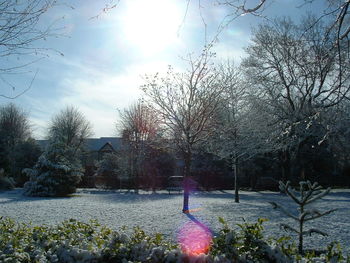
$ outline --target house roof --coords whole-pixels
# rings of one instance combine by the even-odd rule
[[[85,144],[86,144],[86,148],[91,151],[98,151],[108,143],[113,147],[113,149],[117,151],[121,149],[122,147],[122,138],[116,137],[102,137],[100,138],[87,138]]]
[[[108,142],[98,150],[100,151],[98,152],[114,152],[115,150],[110,142]]]
[[[101,137],[99,138],[87,138],[85,141],[86,149],[89,151],[98,151],[107,144],[110,144],[113,148],[113,149],[117,151],[121,149],[122,147],[122,138],[118,137]],[[48,144],[48,140],[36,140],[40,147],[44,150]]]

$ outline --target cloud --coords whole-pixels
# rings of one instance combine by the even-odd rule
[[[169,63],[177,71],[187,68],[188,64],[179,58],[192,51],[199,53],[203,47],[202,42],[204,26],[200,16],[198,5],[191,4],[187,18],[178,38],[164,50],[159,49],[151,56],[142,56],[125,38],[123,34],[123,24],[120,17],[125,10],[125,3],[96,19],[87,20],[100,12],[99,2],[90,0],[88,4],[76,7],[81,11],[67,16],[65,21],[70,27],[71,38],[58,41],[55,45],[60,46],[59,50],[63,52],[65,56],[51,56],[43,64],[35,84],[38,88],[24,97],[30,112],[31,119],[36,125],[35,133],[36,137],[43,137],[49,122],[53,115],[58,113],[61,109],[68,105],[75,105],[94,126],[95,136],[112,136],[116,134],[115,124],[118,119],[117,109],[124,109],[143,95],[139,88],[144,82],[142,76],[158,72],[163,73],[167,71]],[[206,22],[211,25],[214,33],[219,22],[224,13],[223,9],[207,1],[205,12]],[[219,43],[216,49],[218,57],[238,56],[242,53],[231,42],[227,44]],[[186,4],[181,4],[178,9],[185,14]],[[144,43],[140,41],[140,46]]]
[[[39,118],[31,116],[30,118],[29,118],[32,124],[32,130],[35,139],[45,139],[47,135],[48,125],[48,120],[47,122],[46,117],[44,118]]]
[[[61,89],[61,95],[57,103],[63,107],[66,105],[73,105],[78,107],[84,114],[89,121],[93,124],[96,137],[105,136],[115,136],[116,132],[115,125],[118,118],[118,110],[127,107],[142,96],[140,86],[144,84],[143,75],[147,73],[150,74],[167,69],[167,63],[160,61],[150,62],[142,64],[135,64],[130,66],[119,72],[114,73],[102,71],[82,65],[73,61],[68,63],[76,65],[79,70],[71,73],[61,80],[59,85]]]
[[[227,43],[218,43],[214,48],[214,49],[216,53],[216,60],[220,62],[221,61],[229,59],[235,61],[236,65],[240,64],[241,60],[247,56],[247,55],[244,50],[243,47],[235,46],[231,44]]]

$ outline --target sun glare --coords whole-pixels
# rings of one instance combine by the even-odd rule
[[[145,55],[152,55],[163,50],[173,44],[177,41],[177,31],[181,23],[182,15],[178,7],[173,0],[129,0],[127,3],[127,8],[122,19],[123,21],[123,31],[125,39],[129,44],[134,46]]]
[[[210,229],[202,223],[198,222],[200,221],[195,222],[190,221],[183,225],[178,234],[178,241],[180,245],[182,252],[191,256],[197,256],[201,254],[205,254],[209,251],[212,240],[212,235]]]

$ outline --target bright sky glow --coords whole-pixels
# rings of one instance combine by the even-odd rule
[[[33,128],[34,138],[45,138],[50,119],[67,105],[75,105],[92,124],[96,137],[117,135],[116,124],[118,117],[117,109],[123,109],[141,97],[142,93],[139,88],[144,82],[143,75],[166,72],[168,65],[172,65],[177,71],[184,68],[184,58],[190,53],[195,55],[200,53],[207,41],[211,41],[217,33],[217,29],[224,16],[232,10],[220,5],[215,5],[213,0],[201,0],[202,8],[198,7],[198,1],[190,1],[186,14],[187,1],[173,0],[114,0],[117,6],[105,13],[100,11],[113,0],[73,0],[67,5],[60,5],[47,13],[41,22],[44,27],[58,20],[57,28],[64,28],[62,37],[52,38],[37,43],[37,47],[42,46],[59,51],[64,57],[55,52],[24,69],[28,73],[5,77],[17,88],[13,89],[0,81],[0,92],[8,96],[15,96],[26,89],[38,70],[31,89],[13,101],[0,97],[0,104],[13,102],[27,111]],[[251,27],[263,22],[262,18],[247,15],[236,19],[227,29],[223,30],[214,48],[218,60],[234,59],[236,66],[244,55],[243,48],[248,46],[251,35]],[[295,19],[309,10],[297,8],[301,0],[272,1],[274,3],[267,10],[269,17],[288,15]],[[0,67],[8,67],[10,62],[26,61],[23,56],[10,58],[13,60],[0,59]],[[203,20],[207,26],[206,35]],[[100,14],[98,18],[90,19]]]
[[[177,34],[179,28],[184,14],[172,0],[136,0],[134,1],[128,1],[126,10],[122,16],[122,29],[126,41],[140,51],[145,55],[153,55],[158,52],[163,50],[172,44],[178,41]]]

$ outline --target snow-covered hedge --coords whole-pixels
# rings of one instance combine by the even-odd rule
[[[75,150],[66,145],[59,143],[51,143],[44,153],[39,158],[33,169],[24,169],[24,172],[31,178],[24,186],[24,194],[31,196],[64,196],[76,192],[76,186],[81,180],[83,170],[80,161],[75,155]]]
[[[263,239],[262,232],[262,219],[254,224],[241,224],[241,231],[236,232],[229,228],[225,222],[221,219],[224,226],[213,239],[209,253],[192,256],[186,254],[181,251],[178,245],[163,240],[161,234],[147,235],[141,228],[136,228],[132,231],[125,229],[114,231],[93,221],[89,223],[83,223],[72,219],[55,226],[35,226],[17,223],[8,218],[0,218],[0,262],[60,262],[64,263],[75,262],[126,262],[190,262],[268,262],[296,262],[298,258],[296,247],[288,244],[287,239],[268,242]],[[340,250],[334,246],[329,248],[326,254],[319,258],[309,259],[305,258],[297,262],[341,262],[342,258]]]

